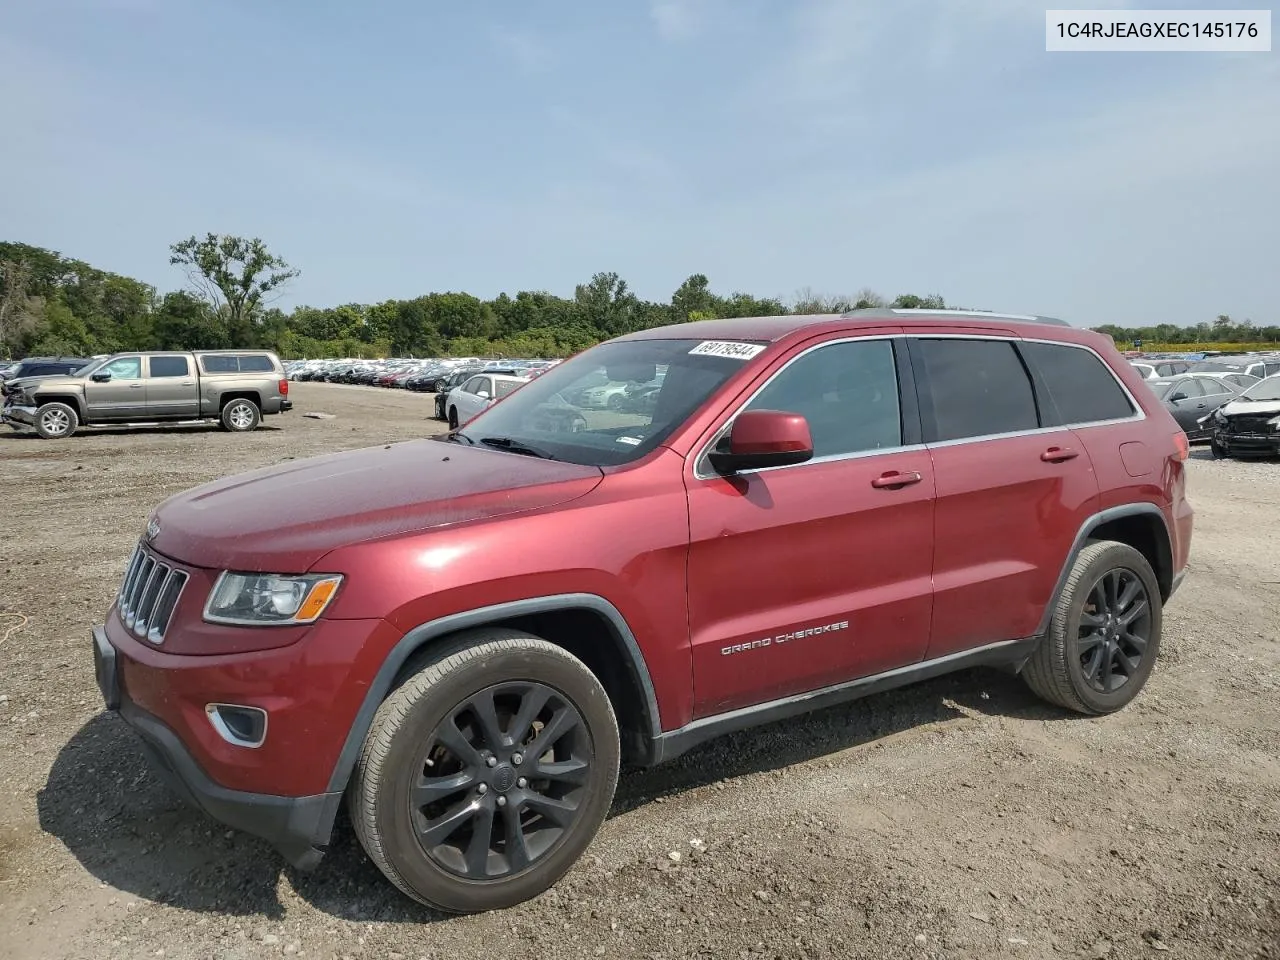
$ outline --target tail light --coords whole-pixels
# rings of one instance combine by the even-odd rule
[[[282,396],[287,396],[289,391],[289,381],[286,379],[281,379],[278,384],[279,390]]]
[[[1188,436],[1182,431],[1177,431],[1173,437],[1177,460],[1182,461],[1188,461],[1190,452]]]

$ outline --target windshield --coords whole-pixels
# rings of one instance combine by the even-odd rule
[[[744,359],[701,349],[696,340],[638,340],[606,342],[550,369],[474,419],[457,433],[475,443],[497,438],[542,451],[559,460],[594,466],[620,465],[639,458],[658,446],[743,365]]]
[[[1265,401],[1280,400],[1280,374],[1260,381],[1247,389],[1242,393],[1240,398],[1258,401]]]

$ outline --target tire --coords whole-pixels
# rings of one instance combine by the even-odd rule
[[[448,425],[451,430],[455,430],[459,428],[459,420],[456,407],[449,408],[448,417]]]
[[[621,412],[622,410],[625,398],[620,394],[612,394],[607,398],[606,405],[607,409],[614,412]]]
[[[443,391],[446,385],[446,380],[443,378],[435,380],[431,387],[432,392],[438,393]]]
[[[221,423],[224,429],[231,432],[249,432],[256,429],[261,419],[261,414],[259,408],[253,401],[243,398],[234,398],[224,405],[221,416]]]
[[[73,435],[79,424],[78,412],[68,404],[51,402],[40,406],[34,418],[34,427],[38,435],[44,439],[64,439]]]
[[[617,782],[620,751],[617,722],[607,694],[594,675],[572,654],[539,638],[508,629],[481,629],[459,636],[396,688],[378,709],[358,761],[348,800],[354,831],[373,862],[403,893],[424,904],[453,914],[507,908],[537,896],[555,884],[587,848],[608,812]],[[415,806],[413,785],[431,777],[433,767],[438,781],[424,806]],[[470,703],[479,701],[493,708],[489,737]],[[527,757],[521,751],[549,729],[546,752]],[[519,848],[508,839],[514,822],[521,823]],[[533,710],[533,720],[514,729],[522,711]],[[558,766],[554,777],[523,776]],[[419,834],[434,825],[434,836],[425,840]],[[555,821],[542,811],[557,810]],[[517,849],[530,858],[522,864]]]
[[[1031,690],[1048,702],[1083,714],[1104,715],[1121,709],[1137,695],[1149,677],[1158,654],[1162,628],[1162,601],[1157,579],[1145,557],[1129,545],[1112,541],[1089,541],[1076,558],[1060,596],[1056,600],[1049,631],[1021,673]],[[1137,593],[1126,608],[1122,601],[1130,588]],[[1115,595],[1118,602],[1107,612],[1105,602]],[[1119,617],[1113,621],[1106,618],[1118,609]],[[1140,633],[1143,641],[1140,648],[1136,641]],[[1116,588],[1108,586],[1112,577]],[[1139,652],[1136,665],[1131,660]]]
[[[1212,459],[1227,459],[1229,455],[1227,450],[1215,440],[1210,440],[1210,451]]]

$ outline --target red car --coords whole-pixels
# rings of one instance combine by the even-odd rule
[[[103,697],[141,736],[159,771],[189,799],[223,822],[270,839],[295,865],[317,865],[344,800],[365,851],[409,897],[449,911],[511,906],[549,888],[587,847],[609,809],[621,761],[656,764],[714,736],[978,664],[1018,670],[1037,694],[1064,709],[1099,715],[1124,707],[1141,689],[1156,662],[1164,606],[1184,576],[1193,526],[1184,480],[1187,438],[1107,338],[1041,317],[882,310],[835,316],[791,316],[697,322],[629,334],[567,360],[443,439],[381,445],[233,476],[169,499],[154,512],[93,648]],[[641,412],[576,409],[564,398],[602,377],[612,383],[662,385]]]

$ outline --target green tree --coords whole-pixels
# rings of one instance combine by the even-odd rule
[[[594,275],[589,283],[576,286],[574,299],[583,320],[603,338],[617,336],[635,329],[635,313],[638,300],[618,274],[601,272]]]
[[[202,349],[216,349],[228,347],[230,343],[223,316],[213,312],[205,302],[184,291],[167,293],[162,299],[154,314],[152,326],[153,346],[159,349],[191,350]]]
[[[260,320],[264,302],[300,273],[281,258],[269,252],[262,240],[209,233],[202,239],[193,236],[172,245],[170,263],[184,268],[190,281],[198,292],[215,310],[225,313],[229,336],[233,346],[253,345],[255,322]]]

